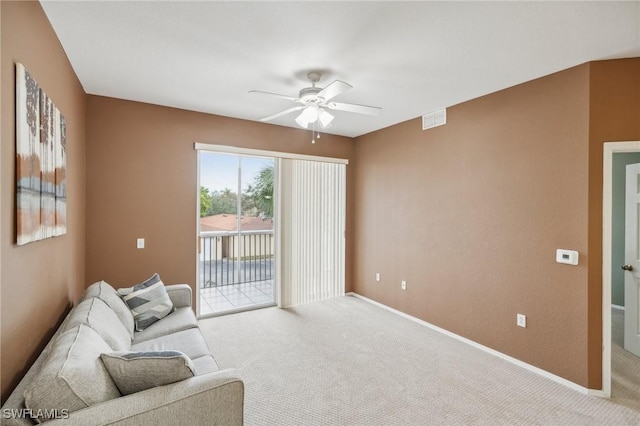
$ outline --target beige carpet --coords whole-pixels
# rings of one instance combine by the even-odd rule
[[[558,425],[640,425],[640,407],[633,408],[612,400],[589,397],[354,297],[349,296],[286,310],[271,308],[203,320],[200,326],[220,366],[238,368],[245,383],[245,421],[247,425],[451,425],[458,424],[523,425],[533,424]]]

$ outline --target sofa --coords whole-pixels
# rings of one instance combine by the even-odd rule
[[[162,285],[172,304],[171,312],[138,332],[131,308],[124,301],[122,295],[106,282],[102,281],[89,286],[78,304],[73,307],[43,351],[4,404],[1,414],[3,425],[31,425],[41,422],[48,425],[241,425],[243,421],[244,384],[234,369],[220,370],[203,337],[193,310],[191,289],[187,284]],[[178,377],[163,377],[168,372]]]

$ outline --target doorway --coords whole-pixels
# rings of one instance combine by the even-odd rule
[[[211,316],[270,306],[288,307],[345,295],[346,175],[347,159],[307,155],[200,143],[195,142],[198,160],[197,293],[197,312],[199,316]],[[260,297],[257,290],[272,298],[253,304],[244,299],[253,299],[241,286],[255,287],[255,281],[262,285],[247,290]],[[229,299],[228,292],[244,306],[228,306],[219,293]],[[244,221],[251,219],[255,225],[258,219],[269,224],[262,223],[260,229],[252,229]],[[213,206],[227,206],[225,210],[208,211],[207,204],[209,198]],[[251,230],[267,235],[257,240],[252,240]],[[226,227],[218,226],[224,220],[232,223]],[[215,176],[206,177],[207,170]],[[213,216],[222,216],[215,219],[206,219]],[[255,264],[246,264],[251,259]]]
[[[624,327],[625,308],[624,281],[626,272],[620,267],[626,265],[625,256],[625,235],[629,232],[625,225],[625,192],[626,168],[627,164],[640,163],[640,142],[610,142],[604,144],[603,195],[603,393],[605,397],[623,398],[631,401],[639,399],[640,376],[632,373],[640,371],[640,359],[624,350]]]
[[[274,187],[276,162],[274,158],[215,152],[200,150],[198,154],[199,165],[198,188],[198,297],[198,316],[211,316],[275,305],[275,263],[276,259],[274,227]]]

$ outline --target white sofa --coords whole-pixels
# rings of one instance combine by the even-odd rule
[[[174,312],[141,331],[134,331],[133,317],[129,309],[111,286],[103,281],[90,286],[77,306],[73,308],[42,353],[4,404],[1,414],[3,425],[33,425],[35,414],[45,414],[47,425],[212,425],[241,425],[243,421],[244,385],[234,369],[219,370],[200,331],[197,320],[191,307],[191,288],[185,284],[165,286],[167,293],[176,308]],[[112,351],[155,352],[169,350],[183,352],[191,361],[196,375],[176,382],[125,395],[120,394],[100,358],[101,353]],[[29,402],[38,400],[30,408],[25,407],[25,394]]]

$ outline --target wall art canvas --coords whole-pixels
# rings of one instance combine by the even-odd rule
[[[64,117],[22,64],[16,64],[16,198],[17,244],[22,245],[30,242],[66,234],[66,123]]]

